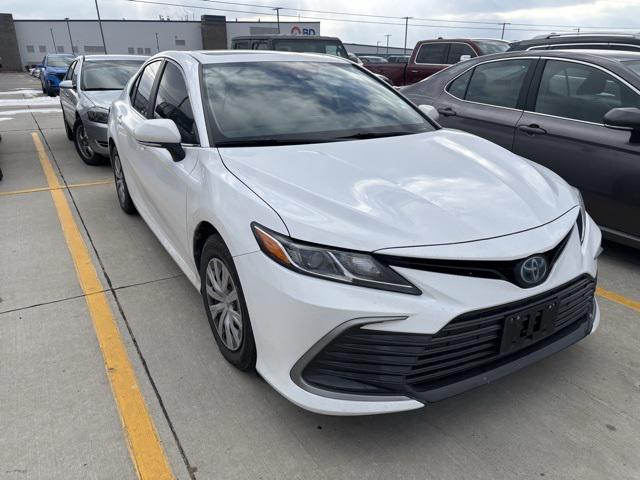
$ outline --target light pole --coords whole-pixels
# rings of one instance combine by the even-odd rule
[[[276,11],[277,18],[277,22],[278,34],[282,33],[281,32],[280,27],[280,18],[279,13],[282,8],[283,7],[274,7],[276,8],[271,9]]]
[[[389,52],[389,39],[392,35],[391,34],[387,34],[383,36],[387,37],[386,38],[386,53],[388,56]]]
[[[53,32],[53,28],[50,28],[50,31],[53,43],[53,52],[57,53],[57,48],[55,38]]]
[[[404,52],[406,55],[407,45],[408,28],[409,20],[413,17],[404,17],[405,21],[405,26],[404,45]]]
[[[501,39],[504,39],[506,27],[510,23],[505,22],[503,23],[502,24],[502,30]]]
[[[70,28],[69,19],[67,16],[65,19],[68,30],[69,37],[71,46],[71,52],[73,55],[74,51],[74,47],[71,33]]]
[[[104,52],[106,55],[107,51],[102,24],[98,5],[98,0],[95,0],[95,4],[97,13],[98,19],[101,35],[103,46]]]
[[[376,54],[379,54],[379,47],[380,41],[378,40],[376,44]]]

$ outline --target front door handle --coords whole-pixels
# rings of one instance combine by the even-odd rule
[[[437,109],[438,113],[446,117],[452,116],[456,116],[457,112],[453,109],[450,107],[442,107]]]
[[[518,126],[518,129],[523,132],[524,132],[529,135],[543,135],[547,133],[547,131],[536,124],[532,124],[530,125],[522,125]]]

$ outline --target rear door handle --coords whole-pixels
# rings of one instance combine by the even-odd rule
[[[532,124],[530,125],[522,125],[518,126],[518,129],[523,132],[527,133],[529,135],[543,135],[547,133],[547,131],[536,124]]]
[[[453,109],[450,107],[443,107],[437,109],[438,113],[442,115],[447,117],[450,116],[456,116],[457,114],[457,112]]]

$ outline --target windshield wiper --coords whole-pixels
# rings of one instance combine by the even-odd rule
[[[422,132],[410,131],[396,131],[394,132],[386,132],[382,133],[370,132],[358,132],[354,134],[339,137],[335,137],[334,140],[359,139],[368,139],[388,137],[397,136],[409,135],[418,133]]]

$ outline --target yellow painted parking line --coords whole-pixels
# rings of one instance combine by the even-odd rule
[[[112,184],[115,182],[112,180],[104,180],[100,181],[63,185],[59,185],[56,187],[50,187],[52,186],[27,189],[4,192],[0,192],[0,196],[11,196],[32,193],[37,192],[50,191],[56,189],[63,189],[83,187],[87,187],[91,186]]]
[[[596,291],[597,295],[608,300],[619,304],[640,313],[640,301],[633,300],[621,295],[614,292],[609,291],[600,287],[598,287]]]
[[[33,131],[32,136],[49,188],[69,250],[72,256],[78,279],[86,299],[96,335],[102,354],[115,401],[122,423],[129,450],[138,478],[145,480],[162,480],[175,478],[141,391],[134,371],[125,348],[121,335],[86,245],[78,228],[65,195],[38,134]]]

